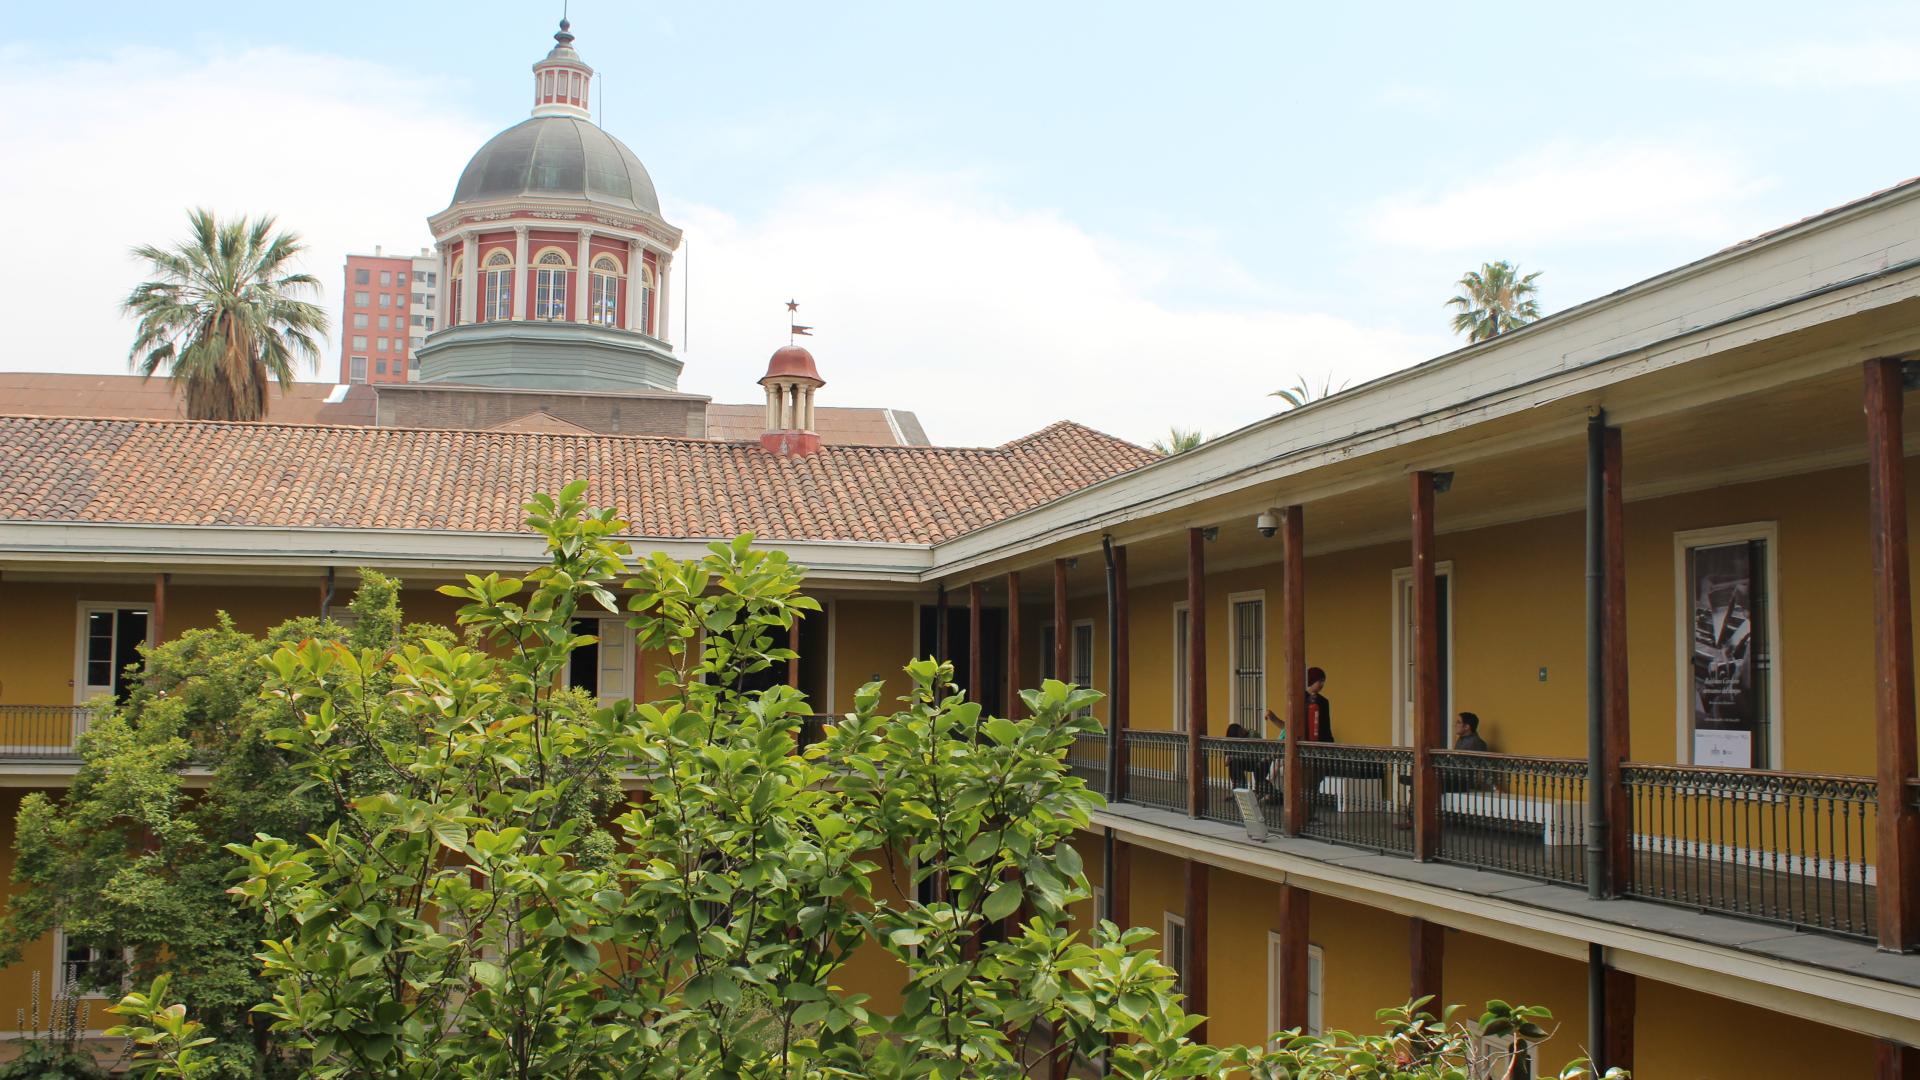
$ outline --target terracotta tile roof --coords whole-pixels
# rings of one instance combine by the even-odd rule
[[[0,372],[0,414],[12,415],[160,419],[184,419],[183,403],[164,376],[145,380],[136,375],[111,375],[62,372]],[[268,407],[272,422],[298,424],[373,424],[376,398],[369,384],[353,384],[342,401],[329,404],[325,399],[337,389],[333,383],[295,382],[284,392],[277,388],[269,390]]]
[[[815,411],[814,427],[824,443],[844,445],[928,445],[928,440],[916,416],[910,412],[885,408],[818,406]],[[765,404],[713,404],[707,406],[707,429],[709,437],[721,440],[757,440],[765,425]]]
[[[615,507],[639,535],[667,538],[725,537],[748,530],[768,539],[928,543],[947,539],[1156,459],[1148,450],[1076,424],[1061,422],[996,448],[830,446],[804,458],[778,458],[747,442],[514,432],[0,416],[0,520],[21,521],[419,529],[485,532],[522,532],[520,505],[529,494],[586,477],[594,502]]]

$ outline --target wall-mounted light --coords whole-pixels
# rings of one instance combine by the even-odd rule
[[[1445,493],[1450,490],[1454,479],[1454,471],[1436,471],[1432,473],[1432,485],[1434,493]]]

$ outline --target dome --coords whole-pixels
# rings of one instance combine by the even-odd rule
[[[813,357],[807,349],[794,345],[779,348],[771,357],[767,371],[760,382],[764,384],[768,379],[783,378],[801,378],[811,380],[824,386],[824,381],[818,374]]]
[[[589,121],[571,116],[537,116],[497,134],[476,153],[460,176],[452,204],[527,197],[582,200],[602,207],[639,211],[658,217],[660,212],[654,185],[641,162],[624,144]]]

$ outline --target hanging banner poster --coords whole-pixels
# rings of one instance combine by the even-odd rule
[[[1694,762],[1696,766],[1746,768],[1753,766],[1753,743],[1759,722],[1754,663],[1753,561],[1748,543],[1737,543],[1689,550],[1692,616],[1691,686]]]

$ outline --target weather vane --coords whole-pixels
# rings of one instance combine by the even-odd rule
[[[796,300],[791,299],[785,304],[789,313],[790,329],[790,345],[794,344],[797,336],[811,336],[813,328],[807,325],[797,324],[797,312],[799,305]]]

